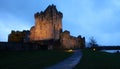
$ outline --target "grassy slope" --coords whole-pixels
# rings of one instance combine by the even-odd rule
[[[58,62],[72,55],[70,54],[72,53],[68,53],[63,51],[32,51],[30,52],[0,52],[0,69],[39,69],[43,68],[47,66],[49,66]]]
[[[75,69],[120,69],[120,53],[112,53],[100,52],[98,51],[94,52],[90,50],[83,50],[83,56],[80,62],[76,67]]]

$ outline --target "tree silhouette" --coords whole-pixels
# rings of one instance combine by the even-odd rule
[[[95,40],[93,36],[91,38],[90,36],[89,46],[92,47],[98,46],[97,41]]]

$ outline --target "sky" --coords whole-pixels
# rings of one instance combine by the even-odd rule
[[[11,30],[16,30],[14,31],[20,30],[18,31],[26,30],[30,30],[31,27],[35,24],[34,19],[34,13],[38,12],[43,11],[47,8],[47,6],[52,4],[56,5],[57,9],[63,13],[63,21],[62,19],[63,26],[63,30],[67,30],[71,32],[69,33],[74,36],[76,36],[80,35],[86,38],[86,42],[89,42],[90,37],[94,37],[94,38],[100,46],[101,45],[120,45],[120,0],[0,0],[0,41],[4,41],[7,42],[8,38],[9,33],[10,35]]]

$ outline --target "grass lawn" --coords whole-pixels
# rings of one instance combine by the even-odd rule
[[[0,69],[40,69],[45,67],[48,66],[52,65],[68,57],[72,55],[72,53],[70,53],[63,51],[28,51],[24,52],[0,52]]]
[[[95,52],[91,50],[83,50],[82,53],[83,51],[83,56],[81,60],[80,59],[80,63],[74,68],[77,69],[120,69],[120,53],[109,53],[97,51]]]

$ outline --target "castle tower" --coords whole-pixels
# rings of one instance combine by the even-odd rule
[[[63,16],[61,12],[57,11],[56,6],[52,5],[49,5],[45,11],[43,12],[44,11],[38,12],[34,15],[35,19],[35,26],[33,26],[30,30],[30,40],[33,41],[44,40],[48,40],[52,39],[56,40],[60,39],[60,34],[62,31],[62,18]]]

